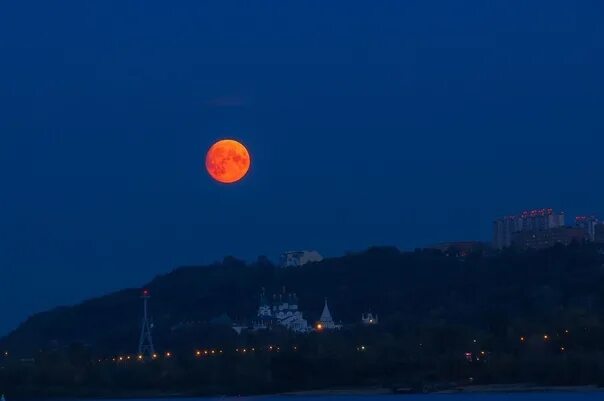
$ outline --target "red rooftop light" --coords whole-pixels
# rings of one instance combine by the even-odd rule
[[[551,208],[546,208],[544,209],[539,209],[524,211],[521,214],[522,217],[530,217],[543,216],[547,216],[553,214],[553,209]]]

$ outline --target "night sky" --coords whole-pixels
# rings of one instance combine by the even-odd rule
[[[603,154],[604,137],[604,1],[525,1],[242,1],[74,1],[2,1],[0,16],[0,335],[8,331],[32,313],[125,287],[136,287],[176,266],[209,263],[230,255],[253,261],[261,253],[275,260],[283,250],[312,249],[333,256],[375,245],[395,245],[404,250],[445,240],[490,240],[492,218],[529,208],[552,207],[574,214],[604,215]],[[235,138],[246,144],[253,158],[250,173],[241,183],[228,186],[211,181],[204,168],[205,152],[216,139]]]

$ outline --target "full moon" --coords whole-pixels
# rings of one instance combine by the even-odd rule
[[[207,153],[205,162],[207,171],[212,178],[221,183],[233,183],[238,181],[244,177],[248,171],[250,166],[250,157],[248,152],[244,145],[237,141],[229,139],[225,139],[214,143],[210,148]]]

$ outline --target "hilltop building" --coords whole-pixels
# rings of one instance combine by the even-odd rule
[[[511,246],[513,242],[516,233],[536,232],[545,231],[556,228],[564,227],[565,221],[565,215],[561,212],[555,212],[550,208],[545,209],[540,209],[525,211],[518,215],[510,216],[506,216],[498,219],[493,222],[493,248],[500,249]]]
[[[315,328],[318,331],[339,329],[343,326],[340,324],[336,324],[333,319],[327,303],[327,299],[325,299],[324,307],[321,315],[319,319],[316,323]]]
[[[296,294],[286,294],[274,295],[272,304],[269,303],[264,291],[260,294],[260,303],[257,314],[257,320],[253,326],[253,330],[259,330],[268,329],[276,325],[278,325],[294,332],[303,333],[311,331],[311,328],[308,323],[303,317],[302,313],[298,308],[298,300]]]
[[[280,267],[296,267],[304,265],[308,263],[315,262],[319,262],[323,260],[323,258],[318,252],[313,250],[311,251],[301,250],[303,251],[294,251],[286,252],[281,255],[281,260]]]
[[[376,325],[379,323],[379,319],[377,314],[373,315],[373,314],[369,312],[369,313],[361,315],[361,321],[363,325]]]

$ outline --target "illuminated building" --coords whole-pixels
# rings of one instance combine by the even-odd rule
[[[515,233],[524,232],[535,232],[547,230],[554,228],[563,227],[565,223],[565,217],[564,213],[556,213],[550,208],[545,209],[540,209],[525,211],[518,215],[502,217],[494,221],[493,226],[493,248],[500,249],[511,246],[513,241],[513,237]]]
[[[554,213],[553,209],[549,208],[547,209],[540,209],[522,212],[520,216],[522,223],[522,231],[536,231],[545,230],[557,227],[562,227],[565,223],[565,217],[564,213]]]
[[[318,331],[327,330],[339,329],[343,326],[340,324],[335,324],[330,311],[327,303],[327,299],[325,299],[324,307],[321,315],[315,326]]]
[[[372,313],[368,313],[366,314],[362,314],[361,317],[361,321],[363,325],[377,325],[379,322],[378,316],[377,314],[373,315]]]
[[[253,325],[253,330],[259,330],[268,329],[275,325],[278,325],[295,332],[304,333],[312,330],[307,321],[303,318],[303,314],[298,309],[298,300],[296,294],[286,294],[274,295],[272,305],[270,305],[263,290],[260,296],[260,303],[257,314],[258,319]]]
[[[289,252],[286,252],[281,255],[281,267],[296,267],[301,266],[308,263],[315,262],[319,262],[323,260],[323,257],[316,251],[293,251]]]

